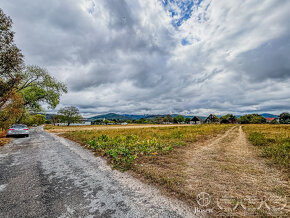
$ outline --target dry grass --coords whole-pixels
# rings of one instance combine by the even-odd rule
[[[60,126],[46,125],[45,128],[48,132],[59,134],[66,132],[76,131],[83,130],[100,130],[119,129],[145,128],[149,128],[156,127],[158,128],[163,127],[167,127],[186,126],[190,126],[187,124],[173,124],[169,125],[151,124],[129,124],[127,125],[93,125],[73,126]]]
[[[265,163],[264,159],[258,155],[256,147],[249,143],[246,135],[240,126],[234,125],[207,125],[185,126],[153,126],[156,128],[141,128],[138,124],[137,127],[131,126],[113,128],[95,127],[87,131],[85,126],[79,130],[75,128],[68,131],[61,129],[62,135],[84,145],[89,145],[90,141],[94,140],[93,146],[88,146],[99,155],[105,155],[110,160],[114,159],[109,151],[111,148],[124,150],[126,139],[132,147],[136,156],[130,165],[129,172],[144,181],[157,185],[164,193],[175,196],[193,206],[199,207],[196,200],[197,193],[206,192],[210,194],[212,200],[208,208],[213,208],[215,216],[222,213],[226,216],[266,216],[273,215],[273,210],[269,211],[264,209],[254,210],[258,206],[247,199],[258,198],[258,203],[265,197],[272,200],[267,202],[280,207],[283,202],[273,202],[273,199],[280,199],[285,196],[289,197],[289,182],[286,175],[279,170]],[[134,149],[135,142],[141,142],[156,139],[150,148],[155,149],[171,146],[173,148],[164,152],[160,149],[152,153],[145,152],[141,149]],[[256,125],[261,131],[268,129],[267,135],[287,136],[289,129],[278,125],[269,130],[269,125]],[[233,211],[233,207],[242,200],[247,208],[247,212],[241,208]],[[114,140],[119,137],[123,137],[122,146],[114,145]],[[285,206],[282,212],[279,216],[289,214],[289,206]],[[125,136],[138,136],[138,141],[127,140]],[[221,206],[230,210],[223,210],[218,207],[218,200]],[[122,162],[110,162],[114,165],[118,164],[123,167]],[[124,158],[124,152],[116,158]],[[256,127],[254,125],[249,125],[248,129]],[[110,139],[104,140],[104,135]]]
[[[171,125],[167,126],[154,125],[154,128],[146,128],[148,127],[153,127],[148,125],[142,128],[138,125],[136,126],[130,126],[114,128],[110,127],[104,129],[84,130],[85,126],[78,131],[74,126],[74,130],[66,131],[65,129],[61,129],[62,135],[65,137],[85,145],[89,145],[92,140],[98,142],[102,141],[102,136],[106,136],[112,139],[117,137],[134,136],[138,136],[138,141],[150,140],[155,139],[157,142],[165,147],[172,146],[172,149],[164,152],[161,150],[150,153],[143,152],[142,149],[132,155],[138,156],[136,157],[130,166],[130,172],[144,181],[155,184],[161,188],[165,193],[173,195],[187,202],[192,205],[195,201],[196,193],[186,187],[187,174],[186,173],[187,165],[186,152],[199,146],[202,146],[198,143],[205,143],[209,140],[223,134],[229,129],[233,127],[233,125],[199,125],[175,126]],[[112,161],[112,157],[107,149],[103,148],[100,150],[94,148],[94,146],[89,146],[89,148],[96,152],[99,155],[103,155],[109,158],[109,161]],[[119,164],[124,167],[121,162],[113,162],[114,165]],[[112,146],[108,146],[108,150],[112,148]],[[122,155],[117,158],[124,158]],[[117,143],[115,147],[119,147]]]
[[[225,125],[215,125],[211,126],[207,125],[193,126],[154,126],[154,128],[148,128],[153,126],[151,125],[147,126],[128,126],[124,127],[120,126],[114,128],[110,127],[100,129],[86,130],[81,129],[76,131],[70,131],[62,133],[62,135],[73,140],[83,144],[88,145],[98,153],[98,154],[109,157],[114,167],[124,170],[130,169],[136,160],[146,156],[157,156],[169,153],[174,149],[192,142],[213,136],[229,127]]]
[[[6,133],[4,131],[0,131],[0,146],[4,146],[4,145],[9,143],[11,140],[12,139],[6,138]]]

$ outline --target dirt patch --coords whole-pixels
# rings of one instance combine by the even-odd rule
[[[289,213],[289,208],[284,206],[284,197],[289,196],[289,184],[284,175],[276,169],[267,165],[264,160],[257,156],[257,153],[252,145],[248,143],[247,139],[241,127],[235,127],[230,130],[220,137],[205,146],[197,146],[193,149],[189,149],[186,153],[185,157],[187,165],[185,172],[186,181],[185,185],[187,189],[197,194],[201,192],[205,192],[209,194],[216,203],[220,202],[220,204],[214,204],[211,206],[215,207],[217,213],[226,209],[232,210],[237,204],[239,208],[233,211],[226,211],[242,215],[245,211],[244,207],[250,209],[254,214],[263,213],[273,213],[265,206],[258,211],[254,210],[259,207],[259,203],[264,199],[270,204],[275,204],[275,208],[284,207],[284,213]],[[229,200],[232,201],[229,205],[220,205]],[[255,198],[257,206],[253,203]],[[278,198],[280,202],[273,202],[274,200],[277,201]],[[243,205],[239,204],[243,201]]]
[[[203,140],[192,143],[184,147],[180,147],[170,154],[156,157],[145,157],[139,160],[135,166],[132,173],[144,181],[155,183],[165,193],[183,200],[192,206],[204,209],[209,208],[214,210],[212,215],[231,216],[270,216],[274,215],[283,216],[289,215],[289,205],[287,205],[287,200],[289,203],[289,181],[287,181],[287,176],[277,169],[267,164],[263,158],[259,157],[255,147],[249,143],[241,127],[235,126],[224,133],[208,140]],[[204,208],[197,203],[197,195],[203,192],[208,193],[212,202]]]

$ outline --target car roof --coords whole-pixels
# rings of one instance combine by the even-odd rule
[[[16,127],[27,127],[27,125],[23,124],[15,124],[11,126],[15,128]]]

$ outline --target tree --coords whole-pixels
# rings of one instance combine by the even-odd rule
[[[250,124],[248,123],[255,124],[266,123],[266,119],[262,116],[257,114],[249,114],[241,116],[238,120],[239,123],[244,124]]]
[[[18,91],[22,94],[24,101],[26,107],[33,111],[40,111],[41,107],[40,103],[46,102],[51,108],[55,108],[59,103],[60,98],[61,94],[67,92],[67,88],[63,83],[56,81],[56,79],[49,75],[47,71],[37,66],[26,66],[23,76],[23,79],[18,89]]]
[[[167,121],[167,122],[171,122],[172,124],[173,120],[173,119],[171,115],[169,114],[166,115]]]
[[[185,117],[185,123],[189,124],[191,120],[191,119],[187,117],[186,119]]]
[[[257,124],[266,123],[266,119],[262,116],[257,114],[253,114],[250,121],[251,124]]]
[[[61,94],[67,92],[67,88],[64,84],[57,81],[47,73],[48,72],[41,68],[36,66],[29,66],[25,67],[23,60],[23,56],[17,47],[14,42],[14,33],[12,30],[12,21],[9,17],[5,15],[2,9],[0,9],[0,124],[1,128],[6,128],[15,122],[17,123],[24,119],[28,112],[35,112],[41,110],[41,103],[47,103],[51,108],[55,108],[59,102]]]
[[[290,123],[290,113],[284,112],[280,114],[279,117],[279,122],[283,124],[287,124]]]
[[[12,124],[17,122],[24,112],[24,109],[22,108],[23,102],[21,95],[14,92],[13,91],[10,99],[7,103],[6,101],[5,107],[1,108],[0,113],[0,128],[4,130],[9,128],[11,125]]]
[[[54,126],[55,124],[61,122],[61,115],[55,114],[53,115],[51,115],[49,119]]]
[[[233,123],[231,124],[236,123],[236,117],[232,114],[228,114],[226,115],[225,115],[220,118],[220,122],[223,123]]]
[[[249,124],[251,119],[251,116],[249,115],[244,115],[242,116],[238,119],[238,121],[239,123],[244,124]]]
[[[75,106],[71,106],[69,107],[65,107],[59,110],[58,113],[60,116],[62,121],[67,123],[68,127],[71,123],[76,123],[81,122],[82,118],[83,119],[79,112],[78,108],[74,107]]]
[[[157,124],[161,124],[163,121],[163,117],[158,117],[160,116],[156,117],[155,117],[153,122]]]
[[[271,121],[270,124],[278,124],[278,121],[275,119]]]
[[[25,124],[29,126],[31,126],[35,124],[39,125],[44,124],[46,120],[44,115],[38,114],[31,114],[27,113],[21,121],[21,123]]]
[[[0,109],[4,108],[6,102],[15,98],[14,94],[15,89],[19,84],[22,78],[21,72],[23,67],[23,55],[17,47],[14,42],[14,33],[12,30],[12,21],[10,17],[6,16],[0,7]]]
[[[185,119],[184,118],[182,115],[178,115],[173,119],[174,123],[180,123],[184,122]]]

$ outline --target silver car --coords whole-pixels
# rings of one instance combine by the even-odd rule
[[[28,137],[29,135],[29,129],[26,125],[22,124],[16,124],[12,125],[9,129],[7,133],[7,137],[16,136],[21,136]]]

